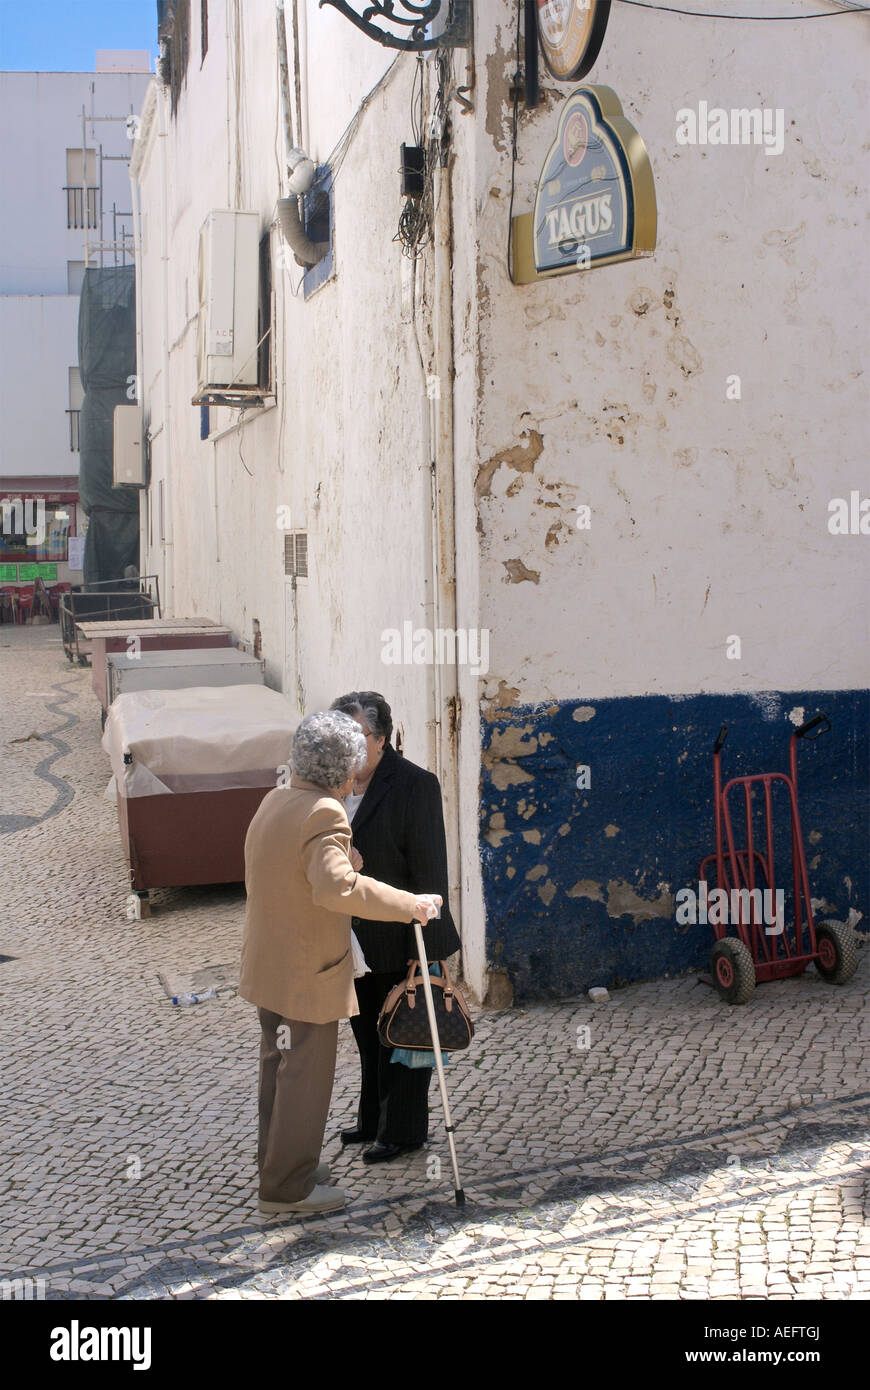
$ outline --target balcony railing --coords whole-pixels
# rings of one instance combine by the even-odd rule
[[[87,214],[87,228],[96,229],[98,225],[98,195],[100,191],[98,187],[64,186],[63,190],[67,196],[67,229],[83,229],[85,225],[85,193],[87,197],[86,202]]]
[[[69,418],[70,452],[79,452],[80,447],[79,438],[79,431],[80,409],[68,409],[66,412]]]

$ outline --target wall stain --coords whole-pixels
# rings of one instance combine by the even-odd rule
[[[608,894],[606,908],[608,915],[615,918],[625,915],[631,915],[635,924],[648,920],[671,916],[674,909],[674,897],[666,883],[659,885],[660,891],[658,897],[648,900],[641,897],[630,884],[622,880],[610,880],[607,885]]]
[[[502,561],[503,566],[507,570],[509,578],[503,582],[516,583],[528,581],[538,585],[540,581],[540,571],[533,570],[527,567],[521,559],[517,557],[506,561]]]
[[[599,902],[605,901],[601,886],[592,879],[580,879],[566,892],[566,896],[570,898],[585,898]]]
[[[480,465],[476,480],[476,495],[478,500],[491,495],[492,478],[499,467],[504,464],[520,473],[534,472],[535,463],[542,453],[544,442],[543,435],[535,429],[531,428],[520,435],[520,439],[528,442],[514,445],[502,450]]]

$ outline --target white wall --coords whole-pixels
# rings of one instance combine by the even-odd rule
[[[69,367],[78,365],[78,296],[68,295],[67,262],[84,260],[84,229],[67,229],[67,148],[82,147],[81,109],[98,116],[121,115],[138,108],[149,79],[145,74],[4,72],[0,74],[0,127],[10,134],[4,145],[4,208],[0,232],[0,474],[77,474],[80,456],[69,449]],[[112,238],[112,199],[123,212],[130,210],[130,188],[126,163],[104,160],[103,239]],[[88,125],[88,148],[103,146],[105,154],[130,154],[130,145],[123,122]],[[87,234],[98,240],[98,228]]]
[[[426,574],[425,523],[429,487],[424,442],[425,383],[412,325],[401,321],[402,254],[393,239],[401,207],[398,170],[400,141],[410,138],[408,120],[412,59],[403,60],[364,117],[337,179],[336,275],[306,303],[298,289],[302,273],[292,260],[286,270],[279,228],[273,226],[277,376],[286,386],[274,407],[223,436],[200,442],[200,410],[189,403],[196,387],[196,294],[198,231],[210,208],[238,205],[260,211],[262,232],[272,224],[281,189],[277,159],[284,139],[279,124],[275,26],[272,11],[242,8],[242,93],[237,123],[232,93],[236,63],[226,64],[222,7],[210,7],[209,52],[199,67],[198,10],[192,8],[191,61],[176,120],[168,121],[170,448],[178,467],[169,479],[174,533],[174,611],[208,613],[251,640],[253,618],[260,620],[269,683],[296,687],[296,647],[306,710],[317,708],[348,688],[382,688],[405,728],[407,754],[426,762],[430,683],[425,669],[383,666],[380,632],[407,619],[422,623]],[[153,434],[151,506],[164,463],[161,343],[161,142],[157,119],[142,151],[144,404]],[[335,72],[356,68],[356,88],[365,90],[388,65],[379,49],[340,21],[349,51],[340,57],[320,40],[318,12],[312,7],[309,35],[320,56],[312,84],[310,139],[316,157],[327,154],[353,114],[356,97],[334,82]],[[293,526],[308,529],[310,577],[297,588],[298,625],[293,622],[293,595],[283,575],[283,537],[276,525],[277,507],[290,506]],[[214,409],[213,431],[228,427],[237,414]],[[237,138],[243,150],[237,173]],[[226,121],[228,80],[231,118]]]
[[[540,449],[533,472],[498,463],[481,505],[484,613],[494,636],[490,696],[503,679],[520,700],[734,690],[843,688],[867,684],[867,628],[860,596],[868,540],[828,534],[828,500],[866,485],[867,284],[861,207],[867,172],[859,137],[866,96],[867,28],[858,17],[796,25],[720,23],[614,6],[601,56],[586,81],[612,85],[645,142],[656,178],[660,236],[655,258],[520,287],[508,282],[505,249],[510,181],[508,82],[515,65],[512,5],[477,6],[479,140],[477,178],[481,247],[480,464],[513,449],[516,465]],[[757,147],[677,146],[675,112],[702,100],[713,106],[784,108],[785,149],[776,157]],[[578,84],[556,84],[543,70],[545,101],[521,122],[514,212],[531,209],[537,178],[555,131],[560,101]],[[540,579],[511,582],[504,562],[518,559]],[[574,529],[574,506],[593,506],[592,531]],[[725,400],[726,376],[741,375],[742,401]],[[726,636],[742,638],[742,660],[725,659]]]
[[[62,190],[67,183],[66,148],[81,148],[81,109],[98,116],[119,115],[138,110],[148,81],[148,75],[32,72],[1,72],[0,77],[0,119],[4,131],[13,133],[4,144],[4,214],[0,228],[0,294],[67,294],[67,261],[82,260],[84,231],[67,228],[67,196]],[[104,162],[104,237],[111,239],[111,206],[114,198],[121,210],[130,210],[127,170],[122,163]],[[106,154],[129,154],[130,146],[123,123],[103,122],[88,127],[88,148],[102,146]],[[96,240],[97,231],[88,234]]]
[[[0,476],[58,475],[78,473],[79,455],[69,449],[69,417],[64,413],[69,405],[68,370],[77,363],[78,299],[64,295],[0,295]]]

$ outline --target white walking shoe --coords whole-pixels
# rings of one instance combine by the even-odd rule
[[[339,1209],[347,1203],[347,1193],[338,1187],[317,1184],[305,1198],[293,1203],[258,1200],[259,1211],[264,1214],[296,1213],[301,1214],[317,1214]]]

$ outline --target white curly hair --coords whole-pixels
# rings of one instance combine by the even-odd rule
[[[291,766],[293,774],[330,792],[342,787],[351,775],[363,770],[367,760],[366,738],[358,722],[347,714],[333,711],[311,713],[303,719],[295,731],[291,752]]]

